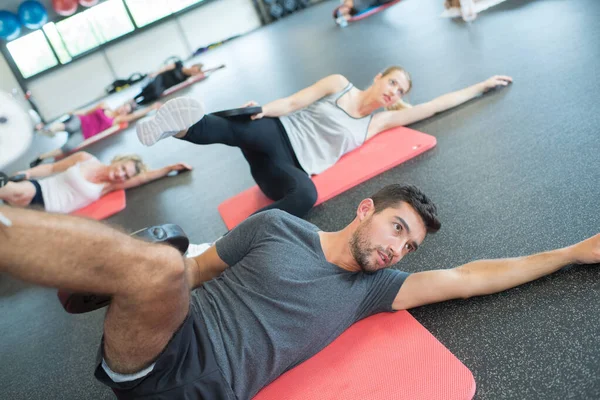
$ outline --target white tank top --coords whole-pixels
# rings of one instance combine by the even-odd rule
[[[82,163],[78,163],[72,166],[63,172],[39,181],[45,206],[46,211],[50,212],[65,213],[70,213],[78,209],[86,206],[99,199],[105,184],[97,184],[87,181],[82,175],[80,165],[94,160],[93,158]]]
[[[350,90],[354,86],[350,83],[342,91],[326,96],[304,108],[285,116],[280,117],[281,122],[285,129],[297,158],[303,169],[310,175],[319,174],[335,164],[343,155],[360,146],[365,142],[369,125],[372,115],[361,118],[355,118],[347,114],[337,103],[338,99]]]

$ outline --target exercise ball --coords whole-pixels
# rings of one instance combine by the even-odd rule
[[[79,0],[79,4],[85,7],[91,7],[97,4],[98,2],[98,0]]]
[[[9,41],[17,38],[21,31],[21,26],[18,17],[14,14],[10,12],[6,11],[0,11],[0,39],[5,39],[3,40]]]
[[[31,143],[33,135],[33,129],[32,122],[28,114],[25,110],[10,94],[0,91],[0,171],[6,166],[14,161],[25,153],[29,147]]]
[[[77,11],[78,5],[77,0],[52,0],[52,6],[56,13],[62,16],[68,16],[72,15]]]
[[[18,13],[21,23],[26,27],[30,29],[37,29],[43,26],[48,20],[48,16],[47,12],[45,8],[42,4],[35,0],[28,0],[20,4],[18,9]]]

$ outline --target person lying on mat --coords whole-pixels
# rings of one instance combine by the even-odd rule
[[[219,143],[240,148],[250,167],[251,173],[261,191],[275,202],[263,209],[279,208],[301,218],[313,207],[317,199],[317,191],[310,175],[319,174],[336,163],[344,154],[361,146],[367,140],[387,129],[411,124],[464,103],[495,87],[508,85],[513,80],[507,76],[494,76],[482,82],[413,107],[401,100],[412,88],[411,78],[403,68],[394,66],[375,76],[373,84],[363,91],[355,87],[343,75],[331,75],[288,97],[271,102],[262,107],[262,113],[252,116],[252,121],[235,121],[214,115],[205,115],[202,103],[191,98],[177,98],[169,101],[157,111],[156,115],[138,123],[136,129],[141,142],[149,146],[164,138],[171,136],[201,145]],[[249,102],[245,106],[255,106],[256,102]],[[382,107],[387,111],[377,112]]]
[[[169,88],[184,82],[188,79],[204,75],[203,64],[199,63],[186,67],[183,65],[182,61],[177,61],[162,68],[158,71],[149,75],[153,79],[143,87],[139,94],[134,97],[132,104],[147,105],[152,103],[159,99],[163,92]]]
[[[497,293],[552,273],[570,264],[592,264],[600,262],[600,234],[571,246],[526,257],[475,261],[455,268],[409,273],[391,268],[404,257],[421,247],[427,234],[440,230],[436,207],[428,197],[414,186],[390,185],[359,203],[352,221],[339,232],[325,232],[306,221],[279,210],[269,210],[251,216],[198,256],[186,258],[170,246],[141,241],[95,221],[11,208],[3,212],[12,223],[11,227],[0,227],[0,271],[33,283],[73,291],[109,295],[110,307],[105,316],[101,355],[95,370],[95,377],[112,388],[118,399],[250,399],[262,388],[288,370],[315,355],[354,323],[373,314],[408,309],[442,301]]]
[[[143,109],[137,110],[131,104],[127,103],[113,110],[106,103],[102,102],[90,109],[75,111],[65,116],[58,121],[38,131],[40,133],[52,136],[59,132],[65,131],[69,135],[65,144],[59,148],[42,154],[29,164],[32,167],[38,165],[46,159],[51,158],[59,157],[69,153],[79,146],[86,140],[99,134],[105,131],[111,127],[126,122],[132,122],[141,118],[160,107],[161,103],[156,103],[149,107]]]
[[[155,170],[149,170],[138,155],[116,156],[108,166],[87,152],[78,152],[55,163],[42,165],[17,173],[25,175],[26,180],[19,182],[8,182],[4,187],[0,187],[0,199],[13,206],[21,207],[32,206],[42,206],[47,212],[69,213],[89,205],[103,196],[115,190],[133,188],[166,176],[173,171],[183,171],[192,170],[191,166],[184,163],[180,163],[168,166]]]
[[[335,9],[334,16],[338,24],[343,24],[349,20],[352,17],[365,11],[370,8],[375,7],[381,6],[385,4],[398,1],[399,0],[342,0],[341,5]]]

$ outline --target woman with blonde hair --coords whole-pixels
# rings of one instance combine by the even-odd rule
[[[64,213],[69,213],[90,204],[106,194],[116,190],[133,188],[166,176],[173,171],[186,171],[192,169],[188,164],[180,163],[168,166],[155,170],[149,170],[138,155],[116,156],[108,166],[87,152],[78,152],[58,162],[40,165],[18,173],[24,175],[24,180],[17,182],[7,182],[5,186],[0,187],[0,200],[17,207],[40,206],[49,212]]]
[[[209,114],[205,116],[202,103],[190,98],[180,97],[167,102],[157,111],[156,115],[139,122],[136,128],[141,142],[149,146],[164,138],[172,136],[197,144],[208,144],[219,143],[240,148],[250,167],[252,176],[265,195],[275,202],[264,209],[277,208],[300,217],[310,210],[317,199],[317,191],[309,176],[321,173],[337,162],[340,157],[360,146],[372,137],[385,130],[414,123],[464,103],[495,87],[508,85],[512,80],[509,76],[495,76],[467,88],[438,97],[431,101],[412,107],[401,100],[412,88],[411,76],[401,67],[393,66],[376,75],[371,86],[363,91],[355,87],[343,75],[331,75],[292,95],[266,104],[260,113],[252,116],[250,121],[236,121]],[[249,102],[244,106],[256,106],[257,102]]]

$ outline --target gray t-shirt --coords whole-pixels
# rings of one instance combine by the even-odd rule
[[[192,315],[204,322],[214,348],[217,361],[239,399],[250,399],[262,388],[282,374],[317,353],[354,323],[372,314],[392,311],[392,302],[408,274],[397,270],[382,270],[374,274],[347,271],[326,261],[321,245],[317,226],[279,210],[269,210],[252,216],[215,243],[216,249],[221,259],[230,266],[219,277],[208,282],[192,292]]]

